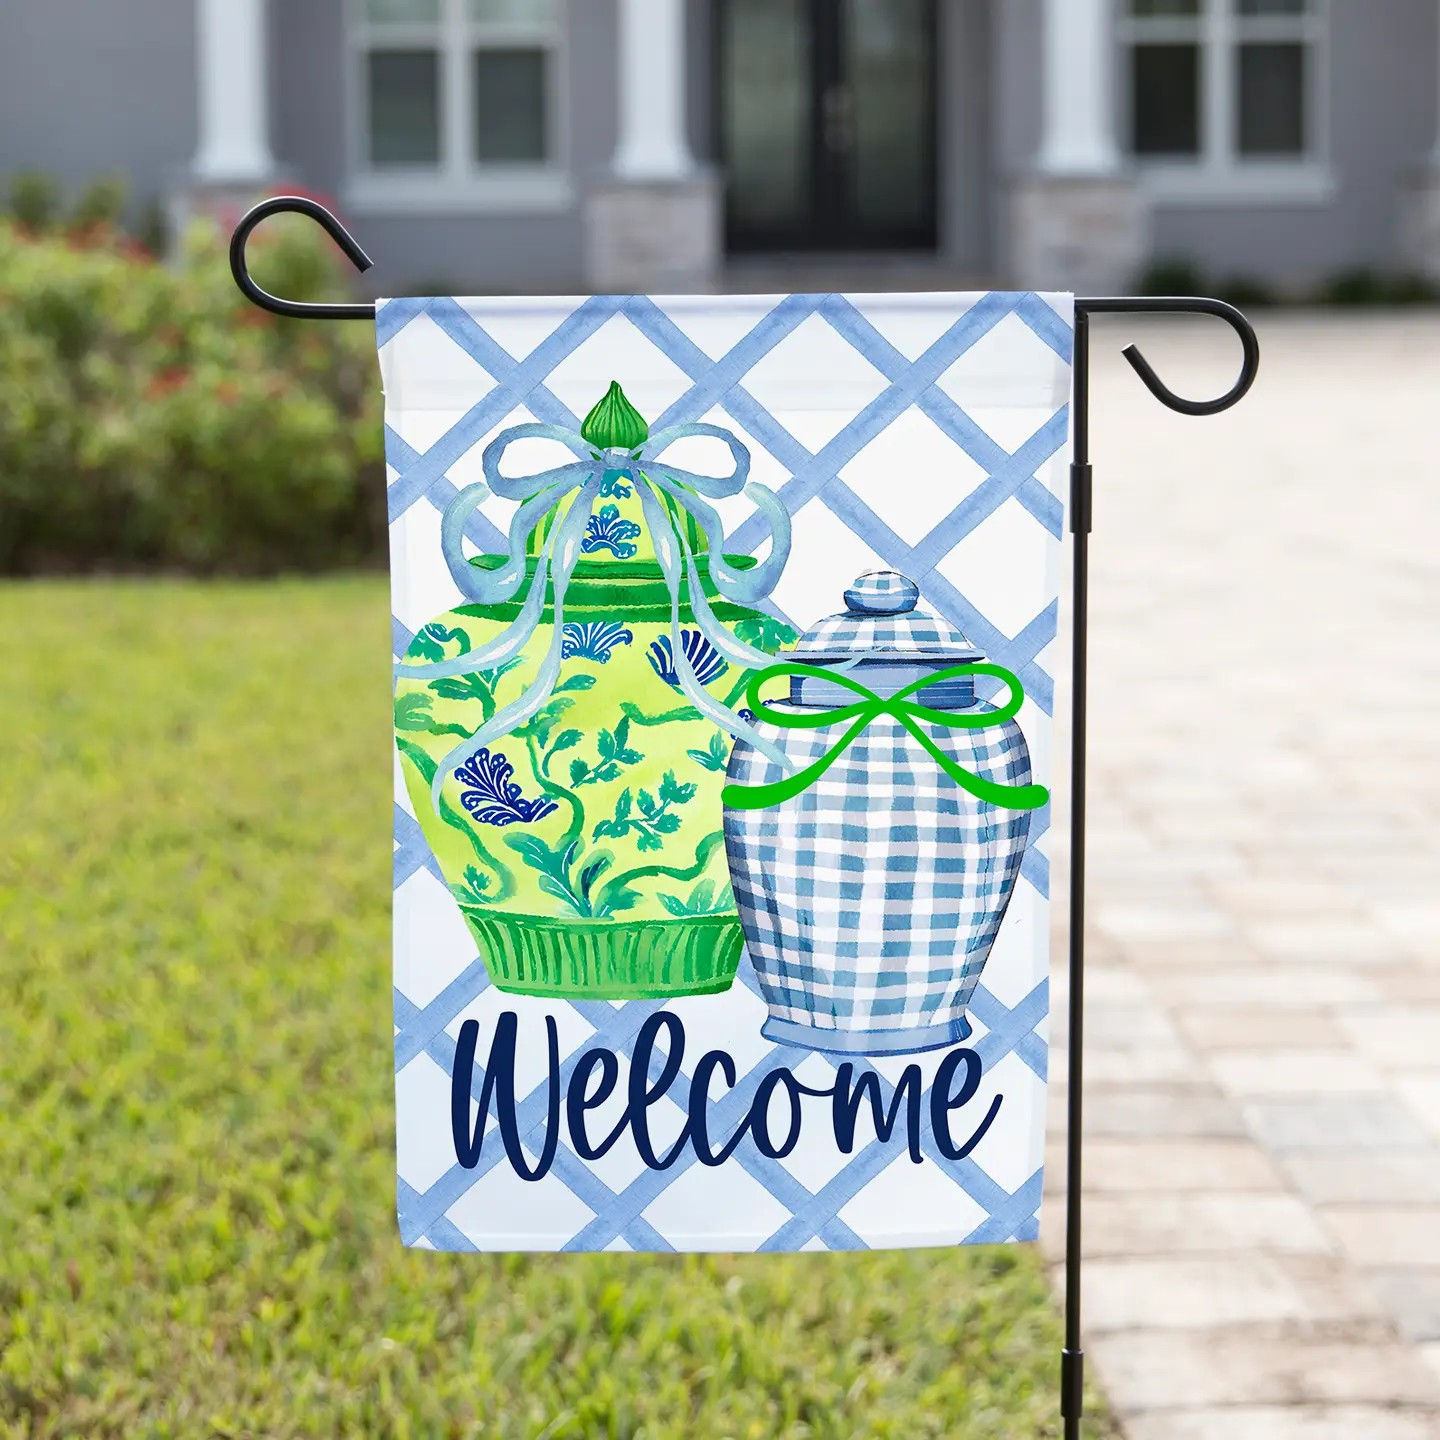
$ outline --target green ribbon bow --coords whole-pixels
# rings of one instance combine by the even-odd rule
[[[1008,785],[968,772],[937,746],[920,722],[944,729],[980,729],[1001,725],[1017,716],[1025,697],[1018,677],[999,665],[978,662],[957,665],[919,678],[888,698],[880,696],[842,670],[782,662],[753,673],[747,687],[747,699],[755,718],[785,729],[813,729],[853,721],[848,730],[818,759],[802,771],[768,784],[745,786],[729,783],[722,792],[723,803],[738,810],[772,806],[803,792],[822,776],[873,721],[885,714],[901,723],[957,785],[982,801],[1005,809],[1032,810],[1049,800],[1049,790],[1040,784]],[[856,703],[832,709],[802,711],[773,709],[759,698],[759,688],[770,679],[807,675],[842,686],[860,697]],[[990,676],[1004,681],[1010,693],[1004,705],[974,713],[934,709],[908,698],[922,689],[949,680],[978,675]]]

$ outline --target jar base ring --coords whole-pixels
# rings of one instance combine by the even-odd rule
[[[462,905],[461,909],[493,984],[508,993],[576,1000],[664,999],[721,993],[731,987],[744,943],[738,919],[728,914],[620,922],[572,920],[507,912],[489,907]]]
[[[771,1016],[762,1027],[762,1035],[773,1042],[836,1054],[867,1055],[907,1054],[946,1048],[969,1038],[974,1030],[967,1017],[962,1015],[942,1024],[917,1026],[903,1029],[868,1030],[844,1030],[825,1028]]]

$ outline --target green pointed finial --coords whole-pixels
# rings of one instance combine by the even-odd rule
[[[632,451],[649,436],[649,428],[645,420],[628,400],[618,382],[612,382],[607,393],[599,400],[586,417],[581,427],[581,436],[590,444],[601,450],[611,448]]]

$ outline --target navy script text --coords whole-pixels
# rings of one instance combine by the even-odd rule
[[[656,1152],[647,1115],[682,1075],[686,1034],[680,1018],[663,1010],[649,1017],[636,1035],[620,1116],[603,1135],[591,1133],[592,1113],[616,1095],[622,1062],[615,1051],[598,1045],[582,1053],[566,1081],[562,1080],[557,1026],[547,1015],[548,1081],[543,1138],[534,1162],[522,1145],[515,1081],[518,1017],[508,1010],[499,1016],[477,1096],[474,1089],[479,1022],[467,1019],[458,1038],[451,1093],[452,1134],[459,1165],[477,1167],[491,1110],[508,1160],[522,1179],[539,1180],[551,1170],[564,1127],[573,1153],[583,1160],[601,1159],[629,1131],[644,1163],[653,1170],[669,1170],[689,1149],[703,1166],[723,1165],[749,1133],[759,1154],[780,1160],[796,1149],[806,1117],[820,1108],[802,1101],[823,1101],[838,1149],[847,1155],[873,1137],[887,1143],[902,1124],[910,1160],[922,1163],[922,1121],[927,1110],[935,1150],[951,1161],[966,1158],[993,1125],[1003,1098],[996,1094],[978,1125],[958,1139],[951,1123],[978,1092],[983,1064],[974,1049],[956,1047],[941,1059],[927,1098],[919,1065],[907,1065],[887,1106],[882,1099],[879,1074],[846,1061],[838,1065],[832,1085],[818,1088],[801,1083],[787,1067],[766,1071],[738,1118],[726,1118],[723,1139],[710,1133],[711,1110],[738,1084],[737,1066],[725,1050],[707,1051],[694,1062],[683,1129],[663,1153]],[[725,1089],[712,1097],[717,1077]],[[860,1125],[861,1112],[868,1112],[869,1126]],[[472,1097],[479,1103],[472,1122]]]

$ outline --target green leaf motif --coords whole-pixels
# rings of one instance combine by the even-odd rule
[[[434,682],[424,691],[415,691],[396,697],[395,708],[395,729],[438,735],[454,735],[467,738],[474,733],[475,727],[453,722],[442,722],[435,717],[431,708],[436,692],[435,687],[444,682]]]
[[[434,662],[447,658],[447,645],[457,644],[456,654],[463,654],[472,648],[468,634],[464,630],[449,628],[437,622],[423,626],[413,639],[409,652],[410,656]]]
[[[605,886],[598,901],[596,912],[597,917],[602,918],[616,912],[631,909],[641,898],[640,893],[612,880]]]
[[[632,806],[632,796],[630,788],[626,787],[617,799],[613,819],[598,821],[592,832],[592,838],[597,839],[602,837],[621,838],[628,833],[630,826],[629,818]]]
[[[570,879],[570,869],[579,848],[579,842],[574,840],[552,847],[539,836],[523,834],[505,836],[505,843],[519,854],[528,866],[539,873],[541,890],[568,905],[581,916],[588,915],[588,907]]]
[[[571,728],[561,732],[547,750],[540,766],[540,773],[548,778],[551,762],[555,756],[579,744],[583,737],[581,730]],[[575,761],[572,761],[572,774]]]
[[[572,760],[570,768],[571,783],[573,787],[619,779],[625,766],[633,765],[644,759],[644,755],[629,745],[629,717],[622,717],[613,730],[602,729],[596,738],[597,760],[593,766],[577,758]]]
[[[654,715],[647,715],[633,702],[626,701],[621,704],[622,713],[632,722],[645,727],[652,727],[665,724],[699,720],[703,717],[693,706],[685,705]]]
[[[732,627],[735,634],[742,642],[769,653],[774,653],[793,642],[797,638],[794,630],[783,622],[765,614],[757,614],[737,620]]]
[[[731,741],[717,730],[710,738],[708,749],[704,751],[693,749],[686,750],[687,756],[692,759],[704,769],[711,772],[723,772],[727,768],[731,751]]]
[[[608,754],[611,759],[627,752],[630,720],[622,715],[613,732],[603,731],[599,742],[601,754]]]
[[[514,733],[524,738],[533,737],[541,747],[546,746],[553,731],[566,711],[570,709],[574,702],[567,697],[559,696],[551,699],[526,723],[516,728]]]
[[[681,917],[720,913],[730,910],[733,905],[733,895],[728,883],[718,890],[714,880],[704,880],[695,886],[688,897],[683,898],[669,893],[658,894],[660,903],[672,916]]]
[[[664,805],[685,805],[697,794],[698,786],[694,783],[677,781],[673,771],[666,771],[659,788],[659,798]]]
[[[431,727],[431,696],[424,692],[413,692],[397,697],[395,704],[395,726],[396,730],[419,731],[429,731]]]
[[[464,676],[462,677],[445,677],[429,682],[429,689],[436,697],[463,701],[479,697],[481,687],[475,684],[479,676]],[[484,687],[488,692],[488,685]]]
[[[632,834],[638,851],[655,852],[664,847],[662,837],[677,833],[681,826],[681,817],[671,808],[686,805],[697,794],[697,785],[677,781],[673,771],[666,771],[656,796],[643,788],[633,795],[628,785],[617,799],[613,817],[596,823],[591,838],[619,838]]]
[[[579,840],[563,841],[553,847],[535,835],[506,836],[506,842],[541,876],[539,884],[543,892],[561,901],[581,918],[604,918],[613,913],[633,907],[641,897],[618,877],[600,884],[600,879],[613,863],[613,858],[607,850],[597,850],[583,857]]]
[[[533,868],[548,874],[563,874],[565,870],[564,852],[566,847],[551,847],[542,837],[531,834],[518,834],[505,837],[507,844],[524,858]]]
[[[456,899],[463,904],[478,905],[488,904],[494,898],[493,891],[497,888],[491,878],[474,865],[466,865],[463,874],[463,883],[458,883],[450,887]]]
[[[410,761],[422,778],[427,786],[432,786],[439,764],[425,751],[412,741],[397,736],[397,746],[401,753]]]
[[[458,676],[440,677],[427,683],[427,690],[433,695],[442,699],[461,702],[479,702],[485,720],[489,720],[496,708],[496,689],[503,676],[520,664],[520,660],[514,660],[493,668]],[[470,733],[455,725],[438,728],[437,733]]]
[[[579,891],[582,897],[588,900],[599,877],[610,865],[612,857],[605,851],[597,851],[580,866],[577,872],[577,879]]]

